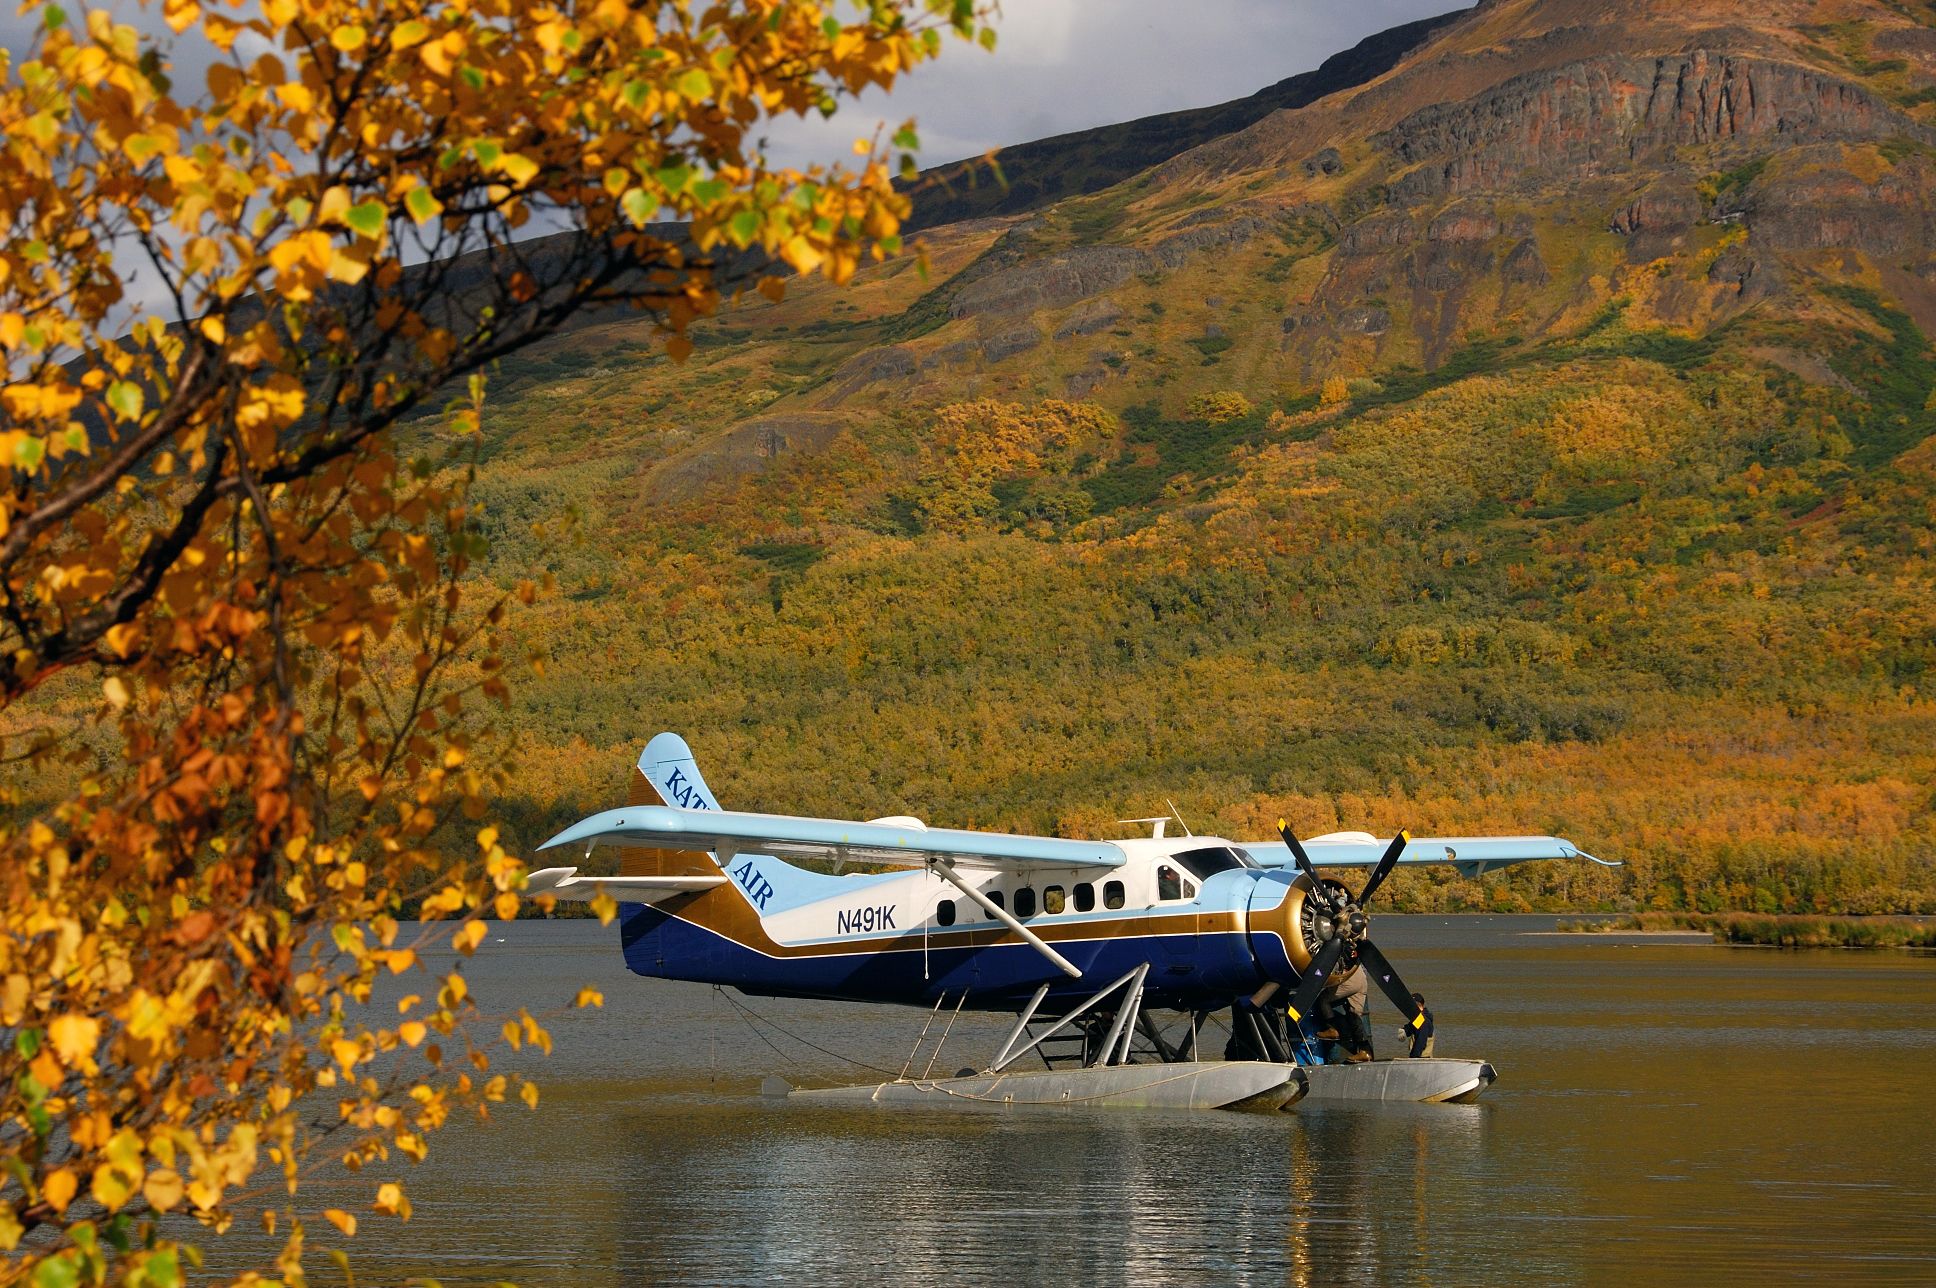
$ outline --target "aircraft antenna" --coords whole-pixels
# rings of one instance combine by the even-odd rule
[[[1166,798],[1166,803],[1169,807],[1171,815],[1184,829],[1186,836],[1195,836],[1185,820],[1183,820],[1172,799]]]

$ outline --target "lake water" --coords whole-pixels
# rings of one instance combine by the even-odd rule
[[[1501,1078],[1475,1105],[1296,1110],[1278,1115],[1092,1110],[829,1109],[760,1098],[768,1074],[818,1086],[870,1078],[842,1058],[898,1072],[925,1018],[919,1011],[728,996],[624,973],[613,929],[582,921],[521,923],[499,930],[466,971],[487,1008],[555,1007],[586,981],[602,986],[606,1007],[558,1018],[538,1111],[506,1105],[490,1125],[459,1124],[436,1135],[428,1163],[398,1170],[416,1205],[407,1225],[370,1214],[350,1248],[360,1283],[515,1281],[530,1288],[633,1283],[1254,1283],[1561,1284],[1694,1279],[1936,1281],[1936,957],[1896,952],[1776,951],[1542,933],[1550,917],[1381,917],[1372,933],[1437,1014],[1440,1054],[1491,1058]],[[963,1015],[935,1070],[985,1062],[1005,1023]],[[349,1183],[319,1182],[304,1198],[362,1209],[378,1174]],[[1374,1030],[1386,1053],[1398,1050],[1394,1013],[1378,998]],[[745,1021],[733,1002],[840,1057]],[[311,1246],[342,1243],[317,1221]],[[335,1275],[312,1253],[318,1285]]]

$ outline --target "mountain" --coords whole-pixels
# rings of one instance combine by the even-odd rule
[[[1108,188],[1180,153],[1246,127],[1276,111],[1298,108],[1386,73],[1404,56],[1457,17],[1458,11],[1389,28],[1325,60],[1317,69],[1290,77],[1246,97],[1215,106],[1149,116],[1125,123],[1080,131],[1000,149],[997,176],[979,159],[969,159],[926,170],[910,187],[917,201],[907,226],[911,232],[978,217],[1016,214]]]
[[[1622,906],[1936,912],[1936,590],[1936,352],[1936,33],[1932,6],[1871,0],[1494,1],[1363,46],[1320,97],[1247,100],[1146,134],[1189,144],[1106,186],[1066,141],[1010,150],[1009,173],[1035,183],[1024,208],[935,206],[926,257],[871,268],[844,291],[811,282],[705,322],[683,367],[665,361],[636,322],[606,319],[505,364],[494,380],[480,498],[494,529],[492,576],[555,575],[558,588],[515,627],[548,664],[521,684],[513,731],[522,795],[504,804],[524,836],[620,796],[637,744],[661,727],[685,732],[728,804],[848,816],[909,813],[952,824],[1095,832],[1173,800],[1196,829],[1260,837],[1280,811],[1303,830],[1553,831],[1628,864],[1616,872],[1542,866],[1481,885],[1444,874],[1406,874],[1394,894],[1413,909]],[[539,539],[532,524],[578,515],[575,540]]]

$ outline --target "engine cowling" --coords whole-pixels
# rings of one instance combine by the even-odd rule
[[[1312,883],[1306,875],[1286,875],[1283,879],[1260,879],[1253,891],[1247,914],[1247,931],[1252,953],[1266,978],[1287,984],[1300,980],[1323,944],[1340,933],[1362,935],[1364,916],[1343,884],[1334,880],[1323,880],[1341,911],[1335,917],[1326,910],[1322,900],[1311,897]],[[1332,973],[1334,981],[1350,969],[1344,959]]]

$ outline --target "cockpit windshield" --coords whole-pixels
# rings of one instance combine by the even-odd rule
[[[1259,868],[1259,864],[1243,850],[1234,847],[1220,846],[1209,846],[1181,852],[1172,856],[1175,861],[1181,864],[1200,880],[1206,880],[1215,873],[1238,868]]]

